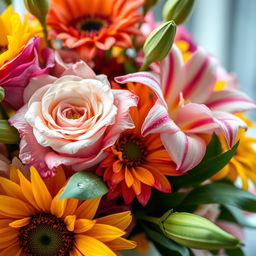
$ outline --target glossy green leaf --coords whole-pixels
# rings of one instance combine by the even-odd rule
[[[233,185],[231,185],[220,183],[213,183],[207,185],[201,186],[197,188],[188,195],[182,203],[182,205],[190,205],[211,204],[215,204],[213,203],[219,204],[233,206],[242,210],[252,212],[256,212],[256,196],[248,192],[238,188]]]
[[[188,249],[187,248],[180,245],[169,239],[161,233],[158,232],[153,230],[150,228],[144,225],[143,226],[143,227],[147,236],[154,242],[167,249],[170,251],[173,251],[177,253],[182,256],[189,256],[190,254]],[[170,253],[169,255],[171,255]]]
[[[91,172],[80,172],[75,174],[69,179],[69,180],[63,192],[59,198],[59,199],[70,198],[74,198],[82,200],[92,199],[97,197],[102,196],[108,192],[108,190],[105,184],[102,179]]]
[[[231,206],[226,205],[222,207],[221,212],[219,218],[221,220],[227,221],[229,222],[233,222],[241,226],[249,228],[256,228],[256,224],[251,223],[247,220],[245,215],[241,210]]]
[[[189,187],[196,186],[200,184],[214,175],[224,168],[225,166],[231,159],[234,155],[236,151],[239,144],[239,142],[237,142],[235,146],[231,149],[221,154],[218,154],[219,150],[214,152],[218,155],[214,155],[211,149],[216,142],[216,138],[214,136],[213,139],[209,145],[208,144],[206,156],[199,165],[195,167],[186,173],[185,175],[177,177],[172,177],[172,183],[173,187],[177,189],[183,187]]]

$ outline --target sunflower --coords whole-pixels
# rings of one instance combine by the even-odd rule
[[[23,23],[19,14],[14,12],[10,5],[3,13],[0,17],[0,67],[7,62],[11,60],[18,55],[32,37],[36,35],[40,34],[42,29],[38,21],[35,20],[31,23],[29,20],[29,15],[25,15]]]
[[[107,152],[108,156],[100,165],[97,170],[97,174],[103,176],[109,187],[108,199],[113,199],[121,194],[128,205],[136,197],[142,205],[146,205],[151,195],[151,186],[162,192],[169,193],[171,192],[171,186],[166,176],[177,176],[182,174],[176,170],[176,166],[170,158],[161,141],[159,134],[152,134],[145,137],[141,136],[141,127],[146,116],[153,104],[154,100],[152,91],[143,85],[129,84],[127,88],[139,96],[139,103],[137,107],[131,108],[130,113],[131,116],[135,125],[135,128],[124,132],[120,135],[117,141]]]
[[[66,180],[63,170],[59,170],[56,176],[47,180],[43,181],[37,171],[32,167],[30,170],[30,180],[23,175],[20,171],[10,167],[10,179],[0,177],[0,198],[1,202],[0,207],[0,256],[60,256],[93,256],[97,255],[106,256],[117,256],[115,250],[124,249],[130,249],[135,247],[135,243],[122,238],[125,233],[124,231],[129,225],[132,219],[130,212],[125,212],[114,214],[99,218],[94,218],[100,202],[101,198],[98,198],[82,201],[75,199],[66,199],[58,200]]]
[[[250,137],[246,135],[244,131],[240,131],[240,135],[239,138],[240,142],[237,150],[235,154],[231,160],[222,170],[212,177],[212,180],[219,180],[225,178],[233,182],[235,182],[239,176],[242,183],[242,188],[247,191],[249,187],[249,179],[256,187],[256,170],[255,172],[256,164],[256,152],[255,148],[256,142],[256,138]],[[222,147],[224,151],[229,150],[225,142],[224,138],[221,138]]]
[[[75,48],[79,53],[82,59],[89,60],[93,58],[97,53],[97,49],[105,51],[115,45],[124,48],[132,47],[131,36],[141,33],[136,25],[142,21],[142,15],[135,10],[143,5],[144,0],[52,0],[50,11],[48,15],[47,22],[52,29],[49,36],[53,39],[59,39],[64,41],[64,46],[71,48]]]

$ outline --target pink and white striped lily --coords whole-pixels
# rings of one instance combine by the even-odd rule
[[[186,63],[184,63],[180,50],[174,45],[171,52],[161,63],[160,70],[160,74],[152,72],[139,72],[115,78],[117,82],[122,83],[135,82],[143,84],[147,86],[153,90],[157,96],[157,100],[145,119],[142,129],[143,136],[154,133],[160,133],[162,142],[180,171],[185,172],[191,169],[200,163],[205,153],[206,147],[206,143],[200,136],[200,134],[211,134],[214,132],[225,135],[229,147],[233,146],[240,128],[247,128],[246,123],[233,114],[255,108],[256,104],[245,94],[233,88],[229,88],[219,91],[214,90],[215,85],[218,73],[218,65],[214,58],[210,57],[200,46],[192,55]]]

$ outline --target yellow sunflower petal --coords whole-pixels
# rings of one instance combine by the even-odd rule
[[[0,195],[0,213],[4,215],[5,216],[13,218],[23,218],[29,216],[30,216],[35,213],[34,212],[32,209],[30,209],[29,205],[22,201],[18,199],[2,195]]]
[[[75,225],[74,232],[77,233],[83,233],[89,230],[94,226],[96,222],[95,220],[81,219],[77,219],[75,223]]]
[[[70,253],[70,256],[83,256],[85,255],[81,253],[78,249],[74,248],[73,249]]]
[[[22,249],[20,248],[18,243],[17,242],[13,244],[14,245],[9,246],[0,252],[0,256],[20,256],[21,254]]]
[[[96,198],[84,201],[77,209],[75,213],[75,216],[76,214],[78,218],[91,219],[93,219],[95,215],[98,208],[99,204],[101,200],[101,197],[98,197]]]
[[[131,212],[130,211],[126,211],[124,212],[118,213],[110,215],[96,219],[97,223],[105,224],[109,225],[114,226],[123,230],[126,230],[127,228],[130,224],[132,220]]]
[[[34,167],[31,167],[30,172],[31,170],[31,181],[33,194],[36,202],[42,211],[47,212],[50,210],[52,198],[45,184],[37,171]]]
[[[6,178],[2,177],[0,177],[0,185],[2,188],[4,192],[7,196],[9,196],[23,200],[24,200],[24,197],[20,187],[18,184]]]
[[[93,228],[86,232],[86,235],[89,236],[93,237],[101,241],[105,242],[113,240],[126,234],[124,233],[127,233],[122,230],[113,226],[104,224],[95,224],[93,227]]]
[[[118,238],[109,242],[106,242],[106,245],[112,249],[115,250],[123,250],[134,249],[137,245],[137,243],[133,241],[127,240],[123,238]]]
[[[68,215],[70,216],[66,216],[64,221],[68,230],[72,232],[74,231],[76,220],[76,215]]]
[[[62,194],[63,190],[62,188],[58,193],[53,199],[51,203],[51,213],[56,216],[60,218],[61,217],[64,215],[67,203],[67,200],[69,199],[62,199],[60,200],[58,199],[61,194]]]
[[[5,227],[5,228],[0,229],[0,235],[1,239],[0,240],[0,249],[2,249],[10,246],[17,242],[19,234],[17,229],[14,229],[9,227]]]
[[[80,252],[87,256],[116,256],[116,254],[108,247],[103,243],[92,237],[81,235],[77,235],[75,239],[75,245]]]
[[[10,179],[14,182],[18,184],[19,184],[18,170],[14,167],[12,166],[10,166]]]
[[[67,202],[66,209],[64,215],[64,216],[73,215],[75,212],[78,206],[79,201],[78,199],[70,198],[72,199],[68,199]]]
[[[25,226],[29,224],[30,218],[31,217],[28,217],[14,221],[9,224],[10,227],[16,228],[20,228]]]

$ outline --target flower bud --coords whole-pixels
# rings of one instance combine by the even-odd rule
[[[182,245],[190,248],[211,250],[238,248],[241,244],[238,238],[235,237],[224,231],[207,219],[197,215],[189,213],[181,212],[173,213],[170,211],[163,215],[160,219],[160,227],[164,234],[169,238]]]
[[[2,102],[3,101],[5,97],[5,93],[4,88],[0,87],[0,102]]]
[[[174,20],[177,25],[179,25],[185,22],[185,21],[189,16],[194,5],[195,0],[168,0],[165,5],[163,9],[163,17],[165,21],[167,21]]]
[[[143,51],[144,49],[145,58],[143,66],[147,66],[151,64],[153,62],[159,61],[165,58],[168,54],[173,44],[176,32],[176,26],[175,22],[171,21],[164,23],[154,30],[149,36],[144,44]]]
[[[9,144],[15,144],[19,142],[19,134],[17,130],[9,124],[7,120],[0,120],[0,143]]]
[[[24,0],[24,4],[25,4],[27,10],[33,15],[38,18],[39,22],[40,21],[42,25],[43,24],[45,23],[45,20],[49,10],[49,0]]]

